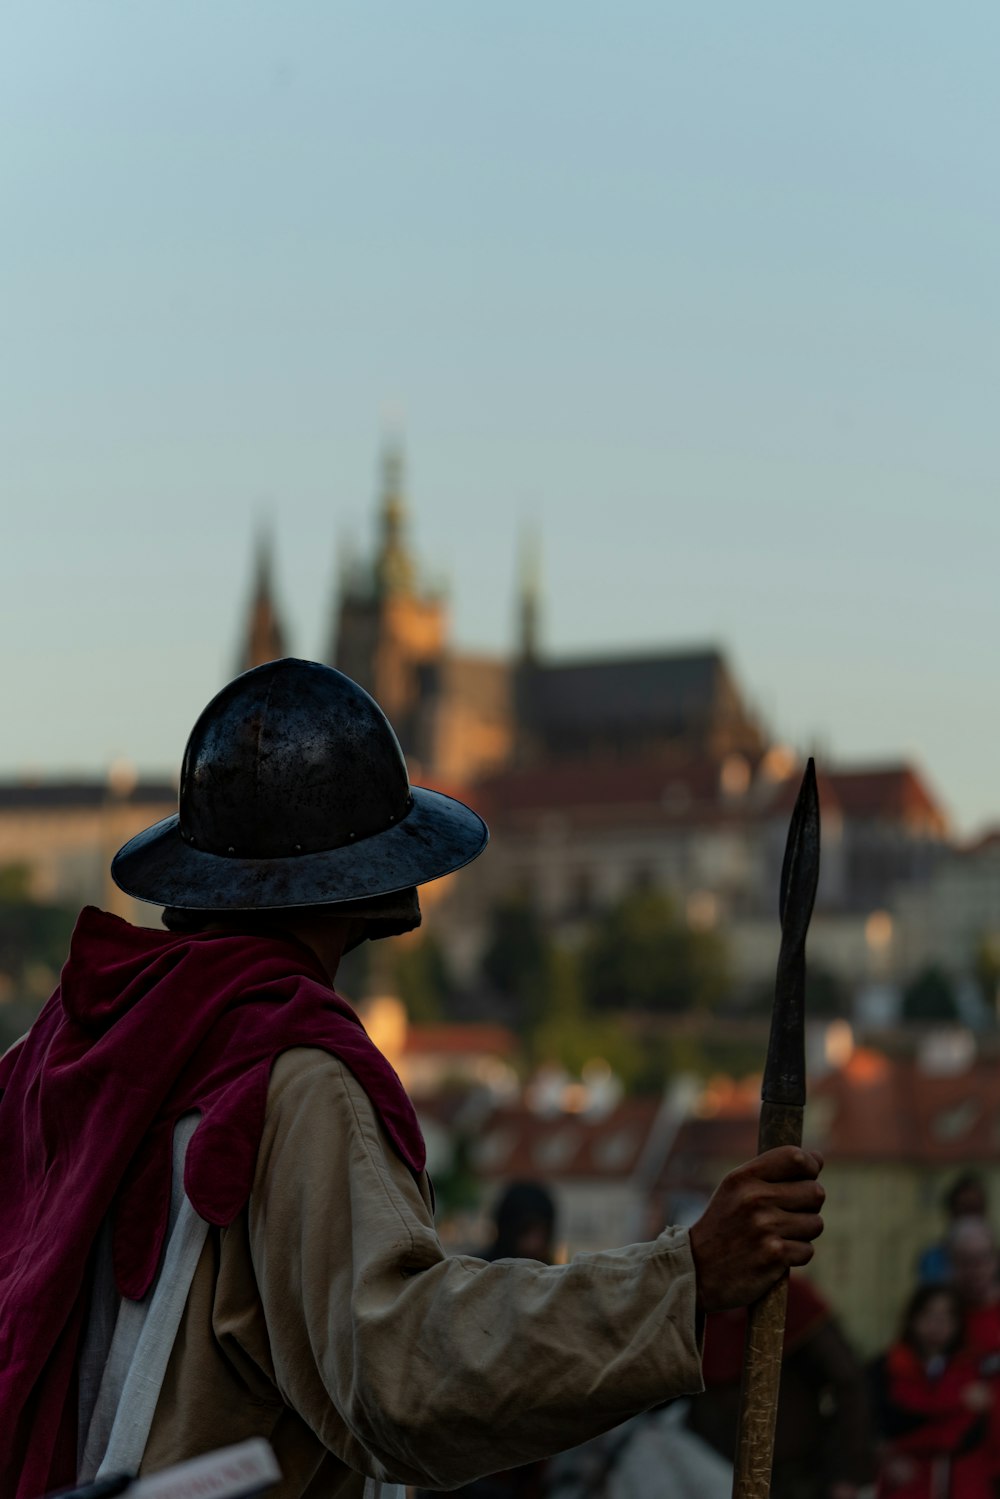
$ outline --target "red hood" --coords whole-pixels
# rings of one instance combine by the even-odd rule
[[[253,1179],[271,1068],[280,1053],[297,1045],[324,1048],[346,1064],[366,1090],[397,1153],[415,1173],[424,1168],[424,1147],[415,1115],[396,1075],[368,1038],[351,1007],[334,992],[313,953],[292,939],[210,933],[183,935],[140,929],[91,907],[81,913],[59,986],[23,1042],[0,1061],[0,1494],[20,1499],[75,1480],[72,1375],[85,1305],[89,1259],[102,1220],[112,1210],[115,1271],[122,1294],[138,1299],[148,1290],[159,1262],[169,1205],[172,1130],[179,1115],[197,1110],[202,1117],[187,1152],[184,1189],[199,1214],[215,1225],[230,1223],[246,1204]]]
[[[68,1018],[92,1037],[99,1037],[145,999],[158,1008],[176,1001],[179,984],[184,984],[187,970],[196,986],[210,956],[212,967],[221,975],[227,967],[234,967],[240,975],[246,972],[246,945],[259,939],[226,936],[217,932],[180,935],[136,926],[91,906],[83,908],[72,936],[69,953],[60,976],[59,998]],[[329,982],[318,960],[308,948],[288,937],[267,942],[272,947],[293,948],[299,970],[329,988]],[[211,944],[211,955],[205,953],[205,944]]]

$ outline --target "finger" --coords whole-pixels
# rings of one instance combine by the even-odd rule
[[[740,1169],[744,1173],[762,1180],[776,1183],[806,1179],[813,1180],[818,1176],[822,1168],[822,1161],[813,1154],[795,1146],[781,1146],[759,1155]]]
[[[817,1214],[797,1213],[781,1213],[776,1215],[772,1229],[785,1240],[810,1241],[819,1237],[824,1229],[823,1219]]]
[[[802,1267],[811,1261],[815,1252],[811,1243],[794,1240],[786,1240],[783,1245],[783,1262],[788,1268]]]
[[[766,1190],[765,1202],[777,1210],[789,1213],[817,1213],[822,1209],[826,1196],[824,1189],[817,1181],[792,1182],[771,1184]]]

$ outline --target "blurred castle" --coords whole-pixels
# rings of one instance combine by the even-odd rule
[[[372,691],[396,727],[415,779],[468,796],[490,821],[492,853],[446,886],[434,915],[457,972],[473,975],[493,908],[514,894],[531,899],[551,929],[571,938],[582,923],[635,888],[669,891],[692,925],[724,929],[735,973],[753,982],[773,971],[773,897],[801,757],[770,736],[751,707],[724,653],[718,647],[552,660],[541,646],[538,559],[522,556],[516,640],[507,656],[468,655],[452,641],[446,597],[424,582],[408,541],[401,452],[392,444],[383,453],[375,551],[369,560],[342,565],[326,658]],[[998,861],[985,854],[975,865],[951,846],[945,814],[918,771],[906,762],[820,770],[825,850],[817,910],[810,937],[811,957],[853,986],[904,976],[928,960],[928,941],[955,961],[985,934],[1000,937],[1000,911],[982,881]],[[110,852],[140,827],[176,809],[176,785],[146,782],[119,766],[108,779],[0,783],[0,868],[23,865],[35,896],[70,902],[95,900],[134,919],[156,920],[156,913],[120,896],[106,875]],[[240,671],[294,651],[280,616],[270,540],[258,538],[250,598],[235,666]],[[946,930],[928,920],[924,893],[942,884],[962,890],[973,874],[989,910],[974,934],[968,930],[969,901],[935,901],[935,910],[954,913]]]
[[[374,555],[342,568],[326,658],[372,691],[395,726],[414,778],[470,797],[488,819],[495,838],[490,856],[451,883],[436,921],[455,963],[472,973],[492,907],[516,893],[531,899],[550,927],[566,933],[636,887],[669,889],[695,925],[724,927],[738,973],[762,977],[773,965],[773,898],[801,759],[771,738],[751,708],[722,650],[714,648],[549,660],[540,641],[541,604],[537,560],[529,551],[522,556],[517,615],[518,637],[508,657],[465,654],[451,640],[446,597],[423,583],[408,540],[401,453],[393,444],[383,454]],[[824,864],[810,948],[822,964],[854,985],[879,978],[906,964],[906,940],[887,913],[904,890],[927,883],[947,848],[947,818],[915,768],[898,764],[823,771]],[[286,653],[268,542],[261,538],[239,664],[242,670]]]
[[[768,749],[766,736],[748,708],[723,654],[715,649],[552,662],[541,656],[539,639],[540,600],[537,560],[527,552],[523,559],[518,613],[519,638],[510,658],[464,654],[451,641],[446,599],[441,591],[424,585],[408,543],[401,452],[394,443],[383,454],[377,545],[372,561],[343,568],[327,660],[361,683],[380,702],[395,727],[414,774],[439,784],[469,786],[508,766],[644,758],[669,766],[695,762],[725,770],[729,783],[749,781]],[[244,670],[288,652],[275,598],[269,542],[258,540],[255,580],[239,665]]]

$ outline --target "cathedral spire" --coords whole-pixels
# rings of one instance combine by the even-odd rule
[[[381,596],[410,594],[415,590],[416,576],[414,564],[408,550],[405,533],[407,519],[403,487],[403,457],[401,443],[396,437],[385,442],[382,457],[382,480],[379,510],[379,543],[375,566],[376,591]]]
[[[241,672],[287,655],[285,634],[274,600],[273,574],[274,554],[273,536],[269,526],[263,525],[258,528],[254,556],[254,581],[245,637],[238,667]]]
[[[541,573],[540,541],[535,527],[527,527],[522,530],[519,565],[518,624],[518,655],[523,662],[534,663],[538,659]]]

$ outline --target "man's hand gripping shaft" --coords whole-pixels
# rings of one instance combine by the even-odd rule
[[[690,1242],[696,1270],[698,1306],[703,1312],[714,1312],[747,1305],[757,1301],[789,1268],[806,1265],[813,1257],[812,1243],[823,1231],[821,1212],[825,1192],[817,1179],[824,1163],[820,1155],[792,1145],[767,1151],[725,1176],[700,1219],[690,1229]]]

